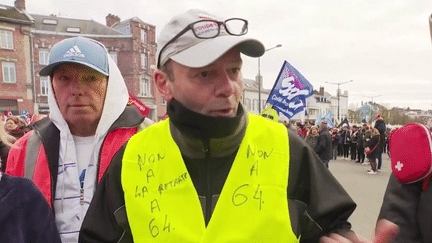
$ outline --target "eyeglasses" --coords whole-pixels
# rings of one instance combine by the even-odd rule
[[[189,30],[193,30],[192,31],[196,38],[201,39],[209,39],[217,37],[220,33],[221,26],[223,26],[226,32],[231,35],[238,36],[245,35],[248,31],[248,21],[244,19],[238,18],[231,18],[222,22],[214,20],[200,20],[190,24],[170,40],[162,47],[158,57],[158,63],[157,65],[160,69],[160,62],[161,54],[167,46],[177,40],[181,36]]]

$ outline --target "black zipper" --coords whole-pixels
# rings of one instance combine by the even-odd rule
[[[210,140],[206,140],[202,142],[204,146],[203,149],[205,153],[206,174],[206,186],[207,188],[205,194],[205,225],[207,226],[211,218],[212,212],[212,178],[211,173],[210,152]]]

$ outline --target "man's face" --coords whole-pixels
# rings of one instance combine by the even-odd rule
[[[66,63],[57,68],[52,75],[52,85],[55,97],[59,108],[62,115],[68,124],[72,134],[80,136],[89,136],[94,135],[102,113],[107,86],[107,77],[100,73],[88,67],[78,64]]]
[[[166,91],[164,95],[167,100],[175,99],[187,108],[200,114],[217,117],[234,117],[237,113],[239,100],[242,93],[243,80],[241,74],[242,61],[239,52],[237,48],[233,48],[221,57],[211,64],[205,67],[199,68],[191,68],[172,61],[172,69],[174,80],[167,81],[166,86]]]

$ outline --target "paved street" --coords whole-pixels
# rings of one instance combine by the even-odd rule
[[[386,154],[383,154],[383,164],[381,172],[376,175],[368,175],[367,170],[371,167],[350,161],[346,161],[340,157],[336,160],[331,160],[329,164],[330,170],[357,204],[357,207],[350,219],[353,226],[353,230],[358,234],[366,238],[370,239],[373,234],[375,225],[379,212],[389,177],[391,173],[390,160]]]

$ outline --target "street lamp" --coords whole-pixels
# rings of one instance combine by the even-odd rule
[[[260,57],[258,57],[258,73],[257,77],[258,89],[258,107],[259,115],[261,112],[261,83],[262,77],[260,73]],[[280,44],[277,45],[271,48],[267,49],[266,49],[264,53],[271,50],[283,46]]]
[[[351,82],[353,82],[353,80],[349,80],[351,81],[342,82],[338,83],[324,82],[330,84],[338,85],[337,95],[338,101],[338,122],[340,122],[340,107],[339,102],[340,104],[340,85]]]
[[[373,99],[379,97],[383,95],[369,96],[364,95],[364,97],[371,98],[371,102],[373,103]]]

